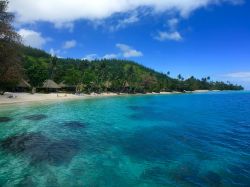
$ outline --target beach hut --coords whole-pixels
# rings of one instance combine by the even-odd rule
[[[105,81],[104,84],[105,91],[108,92],[110,89],[112,85],[113,84],[109,81]]]
[[[129,92],[130,85],[129,84],[127,80],[124,85],[123,92]]]
[[[130,86],[128,82],[126,81],[124,85],[125,88],[129,88]]]
[[[30,91],[31,87],[31,86],[26,80],[22,79],[21,80],[17,86],[16,89],[17,92],[25,92]]]
[[[75,92],[76,88],[76,86],[74,85],[65,84],[65,83],[63,80],[59,85],[62,91],[64,91]]]
[[[63,80],[60,84],[57,84],[62,88],[66,88],[67,86],[64,82]]]
[[[52,80],[48,79],[49,80],[45,80],[43,84],[42,89],[43,89],[48,92],[54,92],[58,91],[58,89],[62,88],[56,83]]]

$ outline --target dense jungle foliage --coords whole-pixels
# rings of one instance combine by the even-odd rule
[[[76,86],[80,92],[87,92],[85,93],[95,92],[99,93],[109,91],[113,92],[140,93],[152,92],[169,91],[181,91],[204,90],[239,90],[243,89],[242,87],[228,83],[210,81],[210,77],[202,78],[201,80],[191,77],[185,80],[180,74],[177,78],[170,78],[170,71],[166,74],[157,72],[132,61],[113,59],[97,59],[92,61],[76,59],[65,59],[54,57],[43,51],[29,47],[24,47],[23,45],[22,50],[23,55],[22,60],[24,71],[26,78],[33,87],[40,87],[46,79],[52,79],[58,84],[62,82],[68,85]]]

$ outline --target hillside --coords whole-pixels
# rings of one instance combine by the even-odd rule
[[[51,79],[58,83],[64,82],[65,84],[72,85],[78,85],[78,91],[89,93],[92,92],[98,92],[98,93],[106,91],[118,92],[135,93],[155,92],[166,91],[182,91],[186,90],[189,91],[201,89],[216,90],[239,90],[244,89],[240,86],[238,86],[221,82],[211,82],[209,77],[200,80],[193,77],[186,80],[184,80],[180,74],[177,79],[171,78],[169,75],[157,72],[132,61],[113,59],[104,59],[91,61],[76,59],[64,59],[53,57],[44,51],[28,47],[22,47],[22,65],[24,69],[25,79],[34,87],[39,87],[47,79]]]

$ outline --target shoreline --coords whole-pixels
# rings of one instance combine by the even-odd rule
[[[104,93],[98,94],[94,93],[90,94],[85,94],[79,95],[64,93],[51,93],[47,94],[39,93],[32,94],[28,93],[23,93],[7,92],[3,95],[0,95],[0,106],[11,105],[15,104],[30,103],[38,102],[55,101],[77,100],[80,100],[92,98],[110,97],[119,96],[129,96],[150,95],[168,95],[183,94],[198,93],[215,92],[220,90],[196,90],[194,91],[189,91],[184,93],[180,92],[164,92],[156,93],[136,94],[129,94],[123,93],[119,94],[115,93]]]

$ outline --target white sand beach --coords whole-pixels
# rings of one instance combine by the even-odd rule
[[[122,96],[129,95],[131,94],[122,94],[124,93],[119,94],[110,92],[111,93],[103,93],[99,94],[95,93],[87,94],[80,94],[80,95],[65,93],[51,93],[47,94],[39,93],[32,94],[28,93],[19,93],[7,92],[3,95],[0,95],[0,105],[7,104],[23,103],[32,102],[51,101],[58,101],[67,100],[82,99],[100,97],[118,96]],[[183,94],[180,92],[164,92],[156,93],[152,92],[154,93],[147,93],[147,95],[164,95],[179,94]],[[188,93],[200,93],[209,92],[209,90],[195,90],[197,91],[187,92]],[[133,94],[136,95],[142,95],[140,94]]]
[[[80,94],[80,95],[65,93],[48,93],[50,94],[38,93],[33,94],[27,93],[21,93],[7,92],[3,95],[0,95],[0,105],[3,104],[8,104],[23,103],[32,102],[51,101],[57,101],[68,100],[81,99],[97,97],[104,97],[113,96],[117,96],[119,95],[115,93],[104,93],[98,94],[94,93],[88,94]],[[126,95],[124,94],[118,94],[120,95]]]
[[[26,93],[15,93],[7,92],[3,95],[0,95],[0,104],[12,104],[17,103],[32,102],[39,101],[56,100],[74,99],[76,99],[80,97],[72,94],[59,94],[55,93],[45,94],[38,93],[34,94]]]

